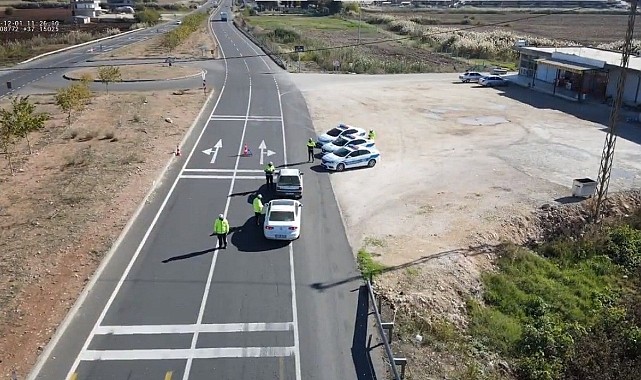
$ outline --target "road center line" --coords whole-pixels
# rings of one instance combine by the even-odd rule
[[[246,60],[242,59],[245,65],[248,73],[249,81],[249,88],[248,101],[245,120],[239,144],[234,170],[231,177],[231,181],[229,190],[223,215],[227,216],[232,197],[233,191],[241,156],[242,156],[243,144],[249,120],[252,94],[252,79],[250,70]],[[218,254],[218,249],[214,253],[207,281],[204,292],[198,317],[196,324],[200,325],[202,323],[213,276]],[[188,356],[183,377],[183,380],[188,380],[192,364],[193,359],[198,352],[196,346],[199,334],[197,330],[193,336],[190,348],[192,355]]]

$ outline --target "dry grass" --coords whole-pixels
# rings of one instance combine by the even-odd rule
[[[148,64],[144,65],[135,65],[121,66],[121,80],[146,80],[155,79],[159,80],[166,79],[177,78],[196,75],[200,74],[202,70],[196,67],[179,66],[173,65],[170,67],[166,64]],[[97,80],[98,78],[98,67],[93,68],[89,68],[68,72],[67,75],[72,78],[79,79],[83,77],[83,75],[88,75]]]

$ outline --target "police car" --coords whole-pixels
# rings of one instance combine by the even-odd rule
[[[320,165],[326,169],[341,172],[347,168],[364,167],[374,167],[380,159],[380,152],[374,147],[355,146],[350,145],[342,147],[331,153],[324,155]]]
[[[321,147],[322,154],[325,154],[333,152],[344,146],[348,145],[357,146],[362,146],[367,148],[374,147],[375,143],[369,140],[365,137],[357,137],[353,135],[346,135],[340,137],[332,142],[326,144]]]
[[[324,145],[334,141],[340,137],[348,135],[353,135],[357,137],[363,137],[367,135],[367,133],[364,129],[351,126],[344,124],[340,124],[340,125],[317,137],[316,147],[320,148]]]

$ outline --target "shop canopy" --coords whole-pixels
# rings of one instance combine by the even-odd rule
[[[601,69],[593,66],[579,64],[579,63],[549,59],[538,59],[535,61],[539,64],[543,64],[551,66],[568,71],[580,74],[589,71],[597,71]]]

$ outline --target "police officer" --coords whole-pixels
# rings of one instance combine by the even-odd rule
[[[275,166],[274,168],[273,162],[268,162],[270,163],[266,166],[264,170],[266,178],[266,183],[267,187],[272,187],[273,185],[273,175],[275,171]]]
[[[308,158],[308,162],[313,162],[315,161],[314,152],[315,144],[312,138],[309,138],[309,139],[306,145],[307,145]]]
[[[225,219],[223,214],[220,214],[215,221],[213,226],[214,232],[212,235],[216,235],[218,239],[218,248],[223,249],[227,249],[227,236],[229,232],[229,222]]]
[[[373,140],[377,139],[376,138],[376,134],[374,130],[372,129],[371,128],[368,135],[368,139]]]
[[[263,209],[262,196],[263,195],[259,194],[254,198],[253,203],[253,208],[255,216],[257,226],[260,226],[261,217]]]

